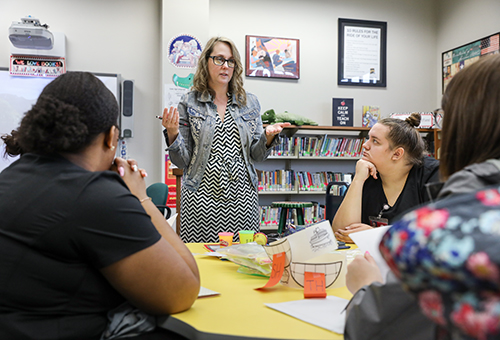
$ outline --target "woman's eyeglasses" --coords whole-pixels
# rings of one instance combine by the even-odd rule
[[[230,68],[234,68],[236,63],[234,59],[226,59],[220,56],[209,56],[213,61],[215,65],[219,66],[223,66],[226,61],[228,66]]]

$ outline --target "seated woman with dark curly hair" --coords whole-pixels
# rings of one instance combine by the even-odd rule
[[[152,314],[170,314],[188,309],[196,299],[200,288],[199,273],[193,257],[146,194],[145,171],[138,168],[136,161],[114,158],[119,132],[117,127],[118,105],[112,93],[93,74],[81,72],[68,72],[47,85],[33,107],[25,115],[18,129],[12,135],[2,136],[9,155],[23,154],[21,158],[0,173],[0,330],[0,339],[100,339],[108,322],[107,313],[127,301],[143,311]]]

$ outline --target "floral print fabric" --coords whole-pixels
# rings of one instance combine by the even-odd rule
[[[415,293],[423,313],[442,327],[437,338],[478,339],[500,339],[500,190],[498,186],[471,194],[452,197],[418,209],[407,214],[390,228],[383,238],[380,247],[381,252],[396,276],[400,278],[406,288]]]

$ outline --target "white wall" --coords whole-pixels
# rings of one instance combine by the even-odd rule
[[[209,26],[209,0],[197,0],[181,1],[163,0],[163,9],[162,40],[162,58],[161,62],[162,68],[163,81],[162,85],[173,85],[172,77],[175,74],[181,77],[185,77],[195,72],[195,69],[187,68],[178,68],[168,61],[169,45],[171,39],[180,35],[188,34],[196,38],[203,45],[209,38],[207,26]],[[166,144],[162,135],[160,143],[162,146],[159,156],[162,160],[165,156],[165,152]],[[162,161],[162,171],[165,172],[165,163]],[[165,93],[165,88],[162,87],[162,93]],[[161,134],[162,127],[157,131]]]
[[[332,125],[332,97],[354,97],[354,126],[361,126],[361,105],[377,105],[381,107],[382,116],[388,116],[391,112],[412,111],[427,111],[435,109],[436,95],[435,71],[437,67],[436,54],[436,24],[435,6],[433,0],[410,1],[396,0],[310,0],[306,1],[290,0],[262,0],[242,1],[210,0],[210,35],[225,35],[235,41],[242,55],[245,50],[245,35],[260,35],[300,39],[300,77],[299,81],[283,80],[272,80],[261,78],[245,78],[246,89],[256,94],[260,100],[263,111],[272,108],[277,112],[287,111],[309,117],[322,125]],[[338,18],[384,21],[388,23],[387,36],[387,88],[368,88],[337,85],[338,25]]]
[[[162,43],[178,33],[189,33],[197,35],[203,43],[212,35],[225,35],[234,40],[243,54],[246,34],[299,38],[301,46],[301,78],[297,81],[246,78],[246,88],[259,96],[263,110],[273,108],[278,112],[286,110],[307,116],[325,125],[331,124],[331,97],[350,96],[355,99],[355,125],[360,125],[360,107],[365,104],[380,105],[384,116],[393,111],[431,110],[439,105],[441,95],[440,60],[441,52],[499,31],[500,1],[496,0],[295,0],[260,0],[246,1],[224,0],[46,0],[42,2],[33,0],[0,1],[0,54],[0,66],[8,66],[10,47],[7,32],[11,22],[29,14],[48,24],[51,30],[65,33],[67,41],[67,55],[68,69],[121,74],[126,78],[135,80],[135,137],[129,140],[129,153],[149,172],[148,183],[162,181],[162,151],[164,147],[159,121],[152,117],[161,112],[161,84],[172,75],[173,69],[161,62]],[[388,87],[384,89],[337,86],[337,23],[338,17],[388,22]]]
[[[126,79],[135,79],[135,121],[134,138],[127,139],[130,157],[136,158],[141,166],[148,171],[147,184],[161,181],[161,165],[159,157],[161,146],[159,142],[158,120],[153,117],[161,112],[160,98],[161,72],[160,66],[161,36],[161,0],[80,0],[76,1],[56,0],[47,0],[42,2],[34,0],[18,0],[14,1],[0,0],[0,66],[8,67],[10,52],[10,42],[8,38],[8,29],[12,21],[20,21],[21,17],[30,15],[49,25],[51,31],[64,33],[66,37],[66,49],[67,71],[86,71],[106,73],[119,73]]]

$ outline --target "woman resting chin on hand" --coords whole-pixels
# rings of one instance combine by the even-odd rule
[[[332,222],[332,227],[338,240],[351,243],[350,234],[356,232],[384,225],[389,225],[396,216],[405,211],[421,204],[429,200],[425,184],[439,181],[439,162],[432,158],[424,156],[425,144],[415,127],[419,126],[421,117],[419,113],[413,113],[405,120],[390,118],[384,118],[372,127],[363,146],[363,155],[356,165],[355,176]]]

